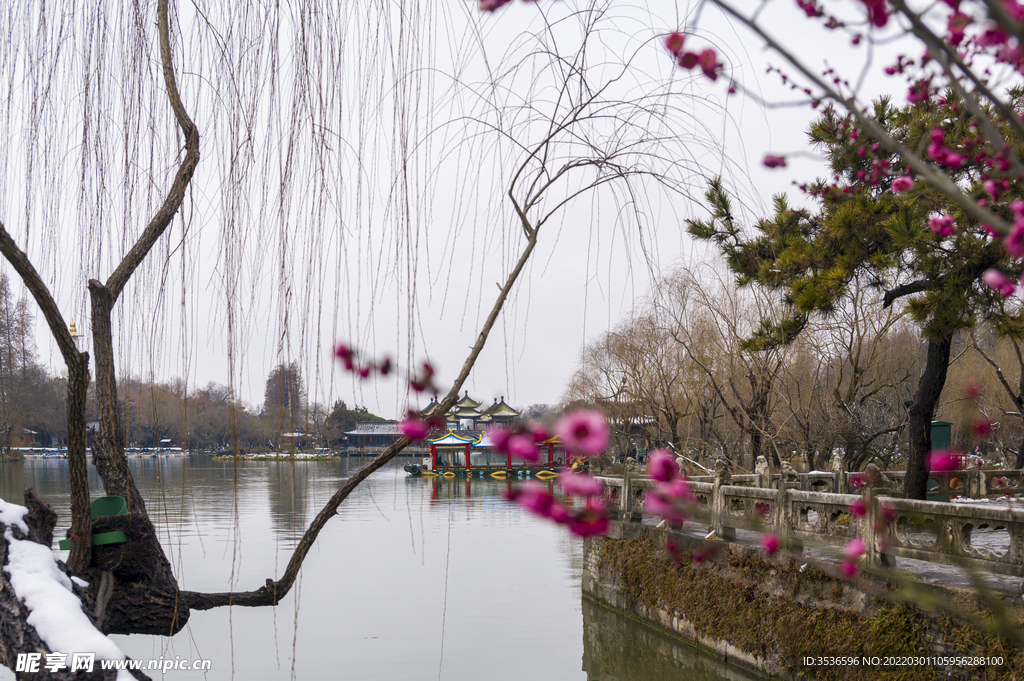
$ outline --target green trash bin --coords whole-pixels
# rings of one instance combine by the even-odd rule
[[[951,429],[952,423],[943,421],[931,421],[931,441],[933,450],[942,449],[948,450],[951,446]],[[949,502],[951,498],[947,495],[929,495],[926,500],[935,501]],[[938,487],[937,481],[929,480],[928,485],[929,490]]]
[[[121,515],[127,515],[127,507],[126,500],[120,496],[105,496],[95,499],[90,505],[91,517],[94,519],[102,517],[109,517]],[[92,534],[92,545],[97,546],[121,543],[127,542],[127,535],[122,531],[114,531],[112,532],[96,533]],[[64,539],[59,541],[59,549],[64,550],[70,550],[71,539]]]

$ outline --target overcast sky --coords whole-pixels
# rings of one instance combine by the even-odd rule
[[[437,367],[442,388],[453,380],[524,241],[506,192],[517,170],[573,95],[559,96],[559,77],[580,51],[585,27],[572,13],[583,1],[516,3],[493,15],[480,15],[473,2],[367,2],[325,18],[284,10],[282,16],[238,16],[211,4],[182,7],[175,49],[180,87],[202,135],[202,161],[180,217],[125,293],[116,316],[119,372],[165,380],[183,376],[193,388],[214,382],[233,385],[241,399],[258,406],[266,376],[279,361],[299,361],[312,396],[328,404],[339,398],[392,418],[409,400],[403,379],[357,381],[337,370],[329,355],[335,340],[346,340],[374,356],[392,355],[403,368],[427,358]],[[607,10],[587,36],[585,62],[589,87],[608,87],[600,101],[619,118],[590,121],[579,133],[601,148],[634,141],[652,155],[633,158],[639,168],[665,170],[669,188],[645,178],[605,185],[558,209],[541,232],[537,248],[465,388],[479,400],[503,397],[514,406],[559,402],[583,344],[616,324],[666,267],[710,257],[685,235],[685,219],[706,215],[700,197],[708,177],[722,174],[747,220],[766,211],[772,196],[821,173],[803,135],[815,113],[786,88],[765,68],[786,65],[748,32],[707,5],[693,24],[693,3],[634,0],[599,4]],[[16,103],[6,121],[0,217],[51,284],[66,316],[85,328],[85,279],[105,276],[146,220],[175,166],[176,140],[157,79],[155,41],[132,61],[116,29],[96,47],[83,36],[102,23],[87,17],[69,19],[72,47],[54,58],[58,96],[33,114],[31,67],[10,57],[35,39],[27,20],[5,51],[5,98]],[[761,22],[820,72],[833,65],[855,82],[868,56],[864,48],[849,49],[849,35],[821,30],[789,1],[765,2]],[[661,40],[679,27],[692,32],[687,48],[716,47],[733,78],[754,95],[727,95],[727,78],[713,82],[675,67]],[[584,171],[553,187],[532,218],[536,219],[594,178]],[[904,102],[904,83],[871,77],[858,93],[864,101],[883,91]],[[562,161],[580,157],[581,147],[570,128],[552,152]],[[39,353],[56,369],[60,358],[39,319]],[[34,146],[24,131],[35,114],[54,129]],[[147,144],[124,143],[139,120],[159,131]],[[769,171],[760,166],[765,153],[787,155],[788,168]],[[90,50],[127,66],[76,65]],[[109,6],[110,23],[128,32],[125,7]],[[47,179],[26,193],[27,168]],[[614,102],[617,98],[647,105],[644,114]],[[88,133],[104,140],[106,152],[90,147]],[[327,27],[309,37],[318,20]],[[886,60],[874,54],[874,71]],[[414,407],[430,398],[412,396]]]

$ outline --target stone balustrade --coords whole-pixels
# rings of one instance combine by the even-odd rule
[[[902,476],[887,472],[880,485],[872,487],[871,494],[876,496],[892,518],[882,533],[876,533],[874,521],[852,515],[849,508],[862,495],[805,489],[812,486],[834,489],[841,483],[849,484],[849,477],[834,473],[802,474],[798,482],[782,482],[780,476],[772,476],[772,488],[750,486],[745,476],[734,476],[728,481],[709,476],[690,480],[690,488],[698,503],[690,510],[693,519],[708,525],[721,540],[733,540],[737,528],[766,531],[790,538],[799,547],[802,542],[840,547],[857,537],[864,539],[871,562],[894,564],[897,558],[908,558],[944,564],[959,565],[1005,575],[1024,577],[1024,505],[1013,506],[909,500],[890,495],[902,486]],[[978,469],[931,475],[936,482],[934,493],[998,497],[1021,489],[1024,481],[1021,471],[987,471]],[[630,475],[623,477],[597,477],[606,485],[606,500],[615,515],[624,520],[643,521],[643,495],[654,486],[650,478]]]
[[[1024,493],[1024,470],[990,470],[974,468],[941,473],[932,471],[929,476],[929,496],[956,496],[976,499],[1001,497],[1010,494]],[[798,488],[803,491],[834,493],[849,493],[857,490],[856,480],[865,474],[862,473],[814,471],[797,474]],[[884,471],[882,480],[875,485],[885,496],[901,496],[905,471]],[[731,476],[731,484],[735,486],[760,487],[757,474],[739,474]],[[709,475],[689,477],[690,482],[712,483],[715,477]],[[770,488],[777,488],[784,477],[778,473],[770,475]]]

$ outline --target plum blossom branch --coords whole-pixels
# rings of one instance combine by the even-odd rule
[[[724,0],[711,0],[714,4],[762,38],[770,48],[781,56],[825,93],[825,97],[835,101],[847,109],[864,129],[891,151],[900,155],[905,164],[912,168],[933,187],[948,197],[980,223],[990,225],[993,231],[1007,237],[1012,231],[1012,226],[996,214],[979,205],[976,201],[963,193],[959,187],[951,178],[892,137],[859,106],[854,97],[844,98],[821,78],[811,71],[789,51],[768,34],[756,23],[739,12]]]

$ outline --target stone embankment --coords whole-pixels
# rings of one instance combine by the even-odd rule
[[[815,485],[831,490],[853,487],[842,473],[821,473],[770,479],[746,476],[691,482],[698,503],[691,520],[674,529],[655,527],[656,519],[643,515],[642,496],[653,484],[643,477],[601,478],[609,488],[607,500],[618,516],[610,536],[586,541],[583,586],[585,596],[705,648],[733,664],[782,678],[847,679],[1015,678],[1024,674],[1024,656],[1007,636],[1021,638],[1024,609],[1020,586],[1024,571],[1024,510],[1018,500],[962,503],[922,502],[897,498],[897,475],[872,491],[893,517],[888,528],[878,533],[870,519],[854,517],[849,508],[859,495],[813,490]],[[999,488],[1014,489],[1021,479],[1020,471],[963,471],[934,477],[940,492],[957,490],[985,498],[1005,495]],[[853,580],[842,577],[837,568],[842,546],[860,536],[869,548],[860,576]],[[769,558],[758,545],[762,531],[777,533],[789,549]]]

